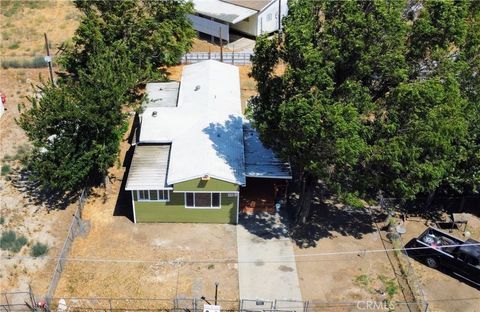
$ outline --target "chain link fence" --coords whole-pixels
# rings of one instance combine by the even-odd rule
[[[48,303],[50,303],[62,274],[66,262],[71,248],[72,244],[77,236],[85,234],[88,230],[88,223],[82,220],[82,213],[84,205],[88,196],[88,191],[85,187],[82,191],[80,195],[78,205],[75,212],[66,238],[63,246],[58,256],[58,258],[52,278],[46,296],[45,296]]]
[[[99,298],[95,297],[85,298],[51,298],[51,304],[41,309],[36,303],[35,298],[31,292],[5,293],[0,294],[2,298],[0,308],[5,312],[28,311],[102,311],[108,312],[121,311],[148,311],[183,312],[203,312],[206,304],[211,305],[217,303],[221,311],[230,312],[305,312],[324,311],[328,312],[376,311],[386,311],[407,312],[416,311],[417,306],[416,302],[381,301],[363,300],[340,302],[329,302],[316,300],[304,301],[296,301],[279,299],[275,300],[246,299],[236,300],[217,300],[209,298],[178,298],[172,299],[150,298]]]
[[[192,53],[187,53],[182,57],[181,62],[183,64],[190,64],[195,63],[206,60],[214,60],[235,65],[242,65],[251,64],[251,57],[253,56],[253,52],[225,52],[221,53],[217,52],[190,52]]]

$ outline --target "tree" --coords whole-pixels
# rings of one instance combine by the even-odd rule
[[[469,62],[473,57],[462,53],[459,58],[452,57],[451,48],[456,46],[461,52],[466,44],[465,34],[469,24],[467,2],[424,2],[423,8],[411,16],[412,20],[407,20],[406,3],[398,1],[297,1],[289,3],[289,15],[284,21],[284,36],[281,40],[262,37],[257,40],[253,62],[252,75],[257,81],[258,95],[251,100],[250,113],[262,138],[282,156],[289,159],[299,173],[303,184],[297,220],[304,222],[308,216],[313,189],[319,179],[338,194],[347,193],[373,196],[379,190],[385,190],[388,195],[412,198],[421,193],[431,193],[457,174],[456,168],[469,157],[473,143],[468,130],[479,113],[475,111],[473,101],[464,99],[467,85],[474,86],[478,71],[470,73],[469,83],[460,78],[467,67],[457,60],[464,58]],[[466,181],[466,176],[457,177],[460,181]],[[471,25],[477,25],[471,15]],[[476,45],[470,40],[470,50]]]
[[[145,0],[110,1],[106,0],[92,1],[78,0],[74,4],[84,15],[73,39],[73,46],[68,47],[63,51],[62,62],[66,71],[56,85],[44,84],[40,89],[40,98],[31,97],[32,108],[22,114],[18,122],[25,131],[35,148],[29,163],[32,178],[40,183],[41,188],[54,192],[63,193],[91,184],[100,177],[106,174],[107,169],[113,165],[118,155],[120,141],[127,128],[126,116],[122,111],[123,106],[133,100],[137,86],[147,79],[161,79],[165,77],[158,67],[176,64],[178,60],[191,46],[194,32],[186,14],[192,11],[192,3],[173,0],[158,1]]]
[[[85,68],[78,70],[78,79],[68,78],[60,82],[59,86],[44,84],[39,90],[39,98],[31,97],[32,108],[21,115],[18,121],[35,148],[29,164],[33,179],[39,182],[43,189],[60,193],[77,189],[105,174],[106,170],[113,165],[117,157],[119,144],[126,127],[126,117],[121,108],[129,100],[130,90],[134,88],[144,74],[128,57],[129,53],[124,45],[98,51],[89,57]]]
[[[150,68],[149,76],[158,74],[157,68],[177,64],[182,55],[190,49],[195,33],[186,14],[193,12],[193,3],[180,0],[130,0],[122,1],[100,0],[96,1],[84,0],[76,0],[74,5],[84,14],[73,39],[73,46],[68,49],[64,55],[63,63],[67,71],[72,74],[76,74],[79,68],[84,67],[91,53],[103,46],[111,46],[116,42],[121,42],[126,45],[131,61],[143,69]]]

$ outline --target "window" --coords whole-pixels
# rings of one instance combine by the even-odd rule
[[[197,193],[189,192],[185,194],[185,207],[190,208],[220,208],[221,204],[220,193],[211,193],[207,192],[203,193]]]
[[[151,190],[149,191],[150,199],[151,200],[157,200],[158,198],[158,194],[156,190]]]
[[[267,22],[268,22],[272,20],[272,14],[270,13],[268,14],[267,14],[266,18]]]
[[[148,191],[143,190],[139,190],[141,191],[138,191],[138,196],[139,200],[149,200],[149,195]]]
[[[137,191],[133,191],[133,196],[134,200],[143,201],[169,201],[169,190],[139,190]]]
[[[220,194],[218,193],[212,193],[212,206],[215,207],[220,207]]]
[[[169,199],[169,191],[167,190],[159,190],[158,193],[158,199],[162,201],[168,201]]]

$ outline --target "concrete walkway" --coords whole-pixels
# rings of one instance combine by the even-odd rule
[[[253,52],[255,45],[255,40],[250,39],[248,38],[235,36],[231,36],[231,41],[226,46],[226,48],[230,49],[231,51],[240,52]]]
[[[287,300],[302,301],[292,243],[288,236],[288,232],[286,226],[279,215],[271,215],[267,213],[247,215],[241,215],[237,229],[238,262],[240,298],[244,299],[281,300]],[[290,305],[296,308],[288,310],[300,310],[301,305],[296,303],[290,303]]]

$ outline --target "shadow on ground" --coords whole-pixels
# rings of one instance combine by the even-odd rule
[[[53,192],[46,190],[42,190],[39,183],[30,179],[30,172],[24,169],[14,169],[7,179],[11,182],[11,185],[26,196],[31,203],[36,206],[43,206],[48,210],[52,210],[56,209],[63,210],[76,201],[77,201],[81,193],[80,190],[69,192]]]
[[[122,165],[125,169],[125,170],[117,199],[115,205],[113,216],[121,216],[125,217],[131,221],[134,222],[131,194],[130,192],[125,190],[125,188],[134,152],[135,147],[131,145],[129,149],[126,153]],[[140,134],[135,132],[139,124],[139,119],[138,115],[135,115],[128,139],[128,144],[133,144],[137,140],[136,135]]]
[[[351,236],[357,239],[361,239],[365,235],[377,231],[375,223],[384,221],[387,215],[378,210],[372,209],[351,208],[346,206],[337,206],[333,204],[319,203],[314,203],[312,209],[312,214],[310,219],[306,224],[297,226],[292,229],[292,237],[298,246],[303,248],[314,247],[317,245],[317,241],[323,238],[333,238],[339,235],[346,236]]]
[[[279,214],[273,214],[265,212],[261,212],[259,213],[248,214],[246,213],[241,213],[239,217],[239,224],[245,228],[249,232],[263,239],[273,239],[284,238],[289,237],[289,220],[283,213]]]
[[[125,190],[125,186],[127,181],[128,174],[133,156],[134,150],[134,146],[131,146],[127,152],[124,159],[123,166],[125,170],[117,199],[115,205],[113,216],[121,216],[125,217],[134,223],[133,212],[132,201],[130,192]]]

